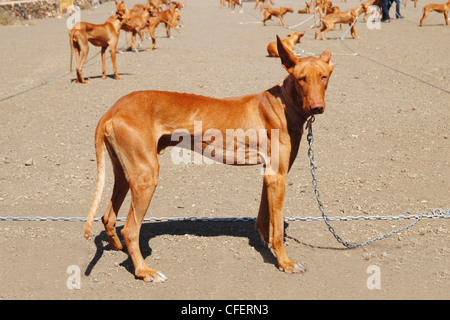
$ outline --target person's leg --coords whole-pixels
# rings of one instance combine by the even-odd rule
[[[382,17],[381,21],[386,22],[390,21],[388,5],[389,0],[383,0],[382,3]]]
[[[403,18],[403,17],[400,13],[400,5],[401,1],[399,0],[395,0],[396,2],[396,18],[399,19]]]

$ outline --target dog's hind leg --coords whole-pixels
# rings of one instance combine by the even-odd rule
[[[126,141],[126,148],[121,148],[118,155],[121,163],[126,173],[131,192],[131,205],[125,225],[121,232],[124,239],[129,254],[134,264],[136,277],[143,279],[145,281],[164,282],[167,278],[161,273],[154,269],[149,268],[146,264],[139,247],[139,237],[142,224],[158,182],[159,169],[159,165],[157,157],[157,143],[153,141],[152,136],[142,137],[135,136],[135,130],[129,131],[125,126],[125,130],[115,131],[117,142]]]
[[[158,166],[144,169],[140,168],[139,172],[137,172],[130,181],[131,197],[131,206],[126,223],[121,233],[124,239],[135,268],[135,276],[144,280],[144,281],[163,282],[167,279],[163,274],[154,269],[149,268],[146,264],[139,247],[139,239],[140,231],[143,219],[146,213],[157,185],[158,173]]]
[[[110,202],[106,211],[102,219],[109,242],[111,247],[116,250],[123,250],[123,245],[118,236],[115,228],[117,219],[117,215],[129,189],[129,185],[127,181],[122,167],[117,157],[110,147],[107,147],[112,161],[114,172],[115,181],[114,183],[114,187]]]

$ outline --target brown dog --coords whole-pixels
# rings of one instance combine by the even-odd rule
[[[125,19],[121,27],[122,30],[129,32],[130,37],[130,41],[128,50],[133,51],[137,51],[136,46],[136,34],[140,35],[140,42],[138,46],[140,46],[144,39],[142,32],[147,27],[149,18],[154,14],[154,8],[149,4],[144,5],[136,5],[133,9],[129,11],[129,15],[127,19]]]
[[[183,93],[159,91],[145,91],[133,92],[119,99],[99,121],[95,135],[95,143],[97,162],[97,182],[93,202],[87,218],[84,236],[89,238],[94,218],[100,202],[105,180],[105,147],[111,158],[115,177],[113,193],[108,207],[102,219],[111,247],[121,251],[124,247],[117,234],[115,227],[118,211],[129,189],[131,190],[131,207],[124,227],[121,232],[128,252],[134,264],[136,276],[146,281],[162,282],[167,279],[163,274],[147,266],[139,248],[139,235],[143,220],[158,182],[159,164],[157,156],[167,147],[177,145],[181,136],[185,147],[212,158],[233,165],[265,164],[262,194],[258,217],[255,224],[264,243],[272,248],[277,260],[279,268],[288,273],[304,272],[305,268],[295,261],[288,258],[284,246],[284,227],[283,206],[287,174],[298,152],[304,125],[312,115],[321,114],[325,109],[325,91],[334,66],[331,61],[331,51],[325,50],[319,58],[311,57],[299,59],[285,47],[277,36],[278,50],[282,64],[289,74],[284,81],[261,93],[232,98],[218,99]],[[238,147],[234,143],[238,130],[245,131],[244,136],[257,131],[260,138],[256,141],[245,136]],[[231,137],[234,147],[223,141],[220,137]],[[244,159],[239,159],[238,150],[244,151]],[[254,158],[249,157],[255,150]]]
[[[171,21],[163,20],[165,16],[162,16],[160,12],[157,12],[155,17],[150,17],[148,21],[148,26],[147,31],[150,36],[152,40],[152,44],[150,48],[147,50],[154,50],[156,43],[155,31],[158,26],[160,23],[164,23],[166,27],[166,32],[169,38],[170,36],[170,27],[174,28],[179,34],[180,32],[176,27],[179,21],[181,21],[180,18],[179,10],[175,8],[174,13],[174,14],[169,17]]]
[[[295,33],[288,35],[286,39],[282,40],[283,46],[293,52],[296,44],[301,42],[300,40],[304,35],[304,33]],[[268,55],[271,57],[279,57],[277,46],[277,42],[271,42],[267,47]]]
[[[450,0],[446,3],[442,4],[429,4],[424,6],[423,9],[423,15],[420,21],[420,27],[423,27],[423,23],[424,21],[429,15],[432,11],[435,11],[439,13],[443,13],[444,14],[445,24],[449,26],[448,18],[448,14],[450,10]]]
[[[102,61],[102,78],[106,80],[105,52],[109,45],[110,48],[111,58],[115,79],[122,79],[122,77],[118,75],[116,64],[116,52],[120,29],[125,19],[128,17],[126,8],[123,0],[119,4],[116,0],[116,15],[111,17],[102,25],[97,25],[84,22],[77,23],[69,32],[69,36],[71,49],[70,60],[70,71],[72,71],[73,50],[75,50],[77,64],[76,68],[77,74],[77,83],[89,83],[82,77],[82,69],[87,57],[89,50],[89,42],[95,46],[102,47],[101,51]]]
[[[414,2],[414,8],[418,7],[417,6],[417,4],[418,0],[412,0],[410,1]],[[404,0],[403,3],[404,7],[406,7],[407,1],[408,0]]]
[[[171,28],[174,28],[179,34],[180,32],[176,27],[181,19],[181,15],[180,10],[175,8],[174,10],[168,9],[164,11],[156,13],[156,16],[159,20],[161,24],[161,22],[165,25],[167,37],[171,38],[172,37],[170,32]],[[150,29],[150,24],[149,26],[149,31]]]
[[[281,24],[281,25],[285,26],[285,24],[283,20],[283,16],[288,12],[292,13],[294,9],[285,7],[280,7],[278,8],[269,8],[264,11],[264,18],[262,22],[262,26],[263,24],[264,26],[266,21],[271,19],[272,16],[278,17]]]
[[[222,8],[225,4],[227,1],[230,5],[230,0],[220,0],[219,3],[219,7]]]
[[[315,39],[317,39],[317,35],[320,33],[323,40],[325,40],[324,34],[328,32],[334,28],[336,24],[343,24],[341,23],[348,24],[351,28],[351,34],[354,39],[358,39],[359,38],[356,32],[355,24],[354,23],[358,16],[366,11],[368,7],[364,2],[360,7],[349,10],[342,12],[333,13],[329,14],[322,18],[322,29],[316,31],[315,35]]]
[[[313,5],[314,0],[312,0],[308,3],[309,2],[305,1],[305,5],[306,5],[305,9],[302,9],[298,10],[298,13],[301,14],[310,14],[312,13],[311,9],[312,3]]]
[[[229,2],[229,6],[231,9],[233,14],[236,6],[237,5],[239,5],[240,9],[239,13],[243,13],[243,0],[230,0]]]
[[[254,9],[256,9],[259,4],[261,5],[260,8],[261,10],[261,6],[265,5],[270,7],[275,4],[273,1],[269,0],[257,0],[255,1],[255,5]]]

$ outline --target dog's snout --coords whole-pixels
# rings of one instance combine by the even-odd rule
[[[312,114],[322,114],[324,112],[325,106],[323,102],[321,101],[319,102],[315,102],[311,104],[310,109]]]

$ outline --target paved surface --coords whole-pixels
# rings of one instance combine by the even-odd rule
[[[0,297],[4,299],[30,298],[83,299],[132,298],[141,299],[213,299],[392,298],[449,298],[449,219],[423,220],[411,230],[369,246],[353,250],[342,250],[322,222],[289,222],[286,229],[288,254],[309,268],[305,274],[290,275],[279,272],[271,252],[261,246],[252,222],[177,222],[145,223],[141,235],[141,247],[148,264],[164,273],[170,279],[164,284],[145,283],[134,278],[131,261],[126,253],[110,251],[101,222],[94,225],[92,241],[82,239],[84,224],[80,222],[0,222]],[[262,91],[281,81],[286,75],[278,59],[266,57],[266,46],[278,34],[283,37],[293,31],[302,31],[310,26],[310,21],[292,30],[280,27],[274,19],[265,28],[254,22],[261,16],[251,3],[244,3],[244,14],[219,8],[216,1],[188,0],[188,6],[181,11],[185,26],[169,40],[161,26],[157,32],[157,51],[125,52],[118,55],[118,70],[125,80],[113,81],[110,59],[107,63],[108,80],[101,80],[100,49],[91,47],[84,75],[89,78],[89,85],[74,84],[75,74],[69,74],[69,45],[65,19],[31,21],[27,25],[0,27],[0,68],[2,76],[0,99],[29,88],[38,87],[0,103],[0,216],[43,216],[86,217],[95,187],[93,135],[98,118],[120,97],[134,90],[153,89],[188,92],[217,97],[235,96]],[[450,27],[443,27],[443,15],[431,14],[424,28],[418,27],[422,6],[428,1],[422,1],[415,10],[410,2],[401,12],[406,18],[381,25],[381,29],[369,30],[363,22],[356,23],[361,40],[336,41],[347,28],[328,32],[328,41],[314,40],[313,31],[306,34],[296,52],[320,53],[326,49],[332,50],[336,67],[329,84],[326,111],[314,124],[317,171],[322,199],[329,215],[387,215],[416,214],[436,208],[450,208],[449,123]],[[262,178],[257,167],[232,167],[221,165],[173,165],[167,151],[161,158],[160,183],[147,216],[158,217],[255,217],[258,209]],[[297,160],[289,175],[285,205],[285,216],[320,216],[312,191],[304,140]],[[334,222],[335,227],[345,240],[359,242],[405,225],[410,221],[365,221],[361,222]],[[102,23],[113,13],[114,3],[108,3],[82,13],[82,21]],[[69,290],[67,268],[73,265],[80,269],[81,290]],[[381,288],[370,290],[367,285],[369,266],[379,266]],[[112,176],[108,165],[107,183],[98,217],[104,209],[111,192]],[[292,27],[309,16],[286,14],[285,22]],[[360,4],[358,0],[338,4],[344,10]],[[281,5],[292,3],[295,11],[304,7],[300,2],[279,1]],[[124,217],[129,205],[127,199],[119,216]],[[122,32],[119,47],[125,47],[126,35]],[[146,39],[142,48],[148,48],[151,42]],[[126,0],[129,7],[137,2]]]

